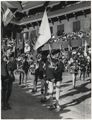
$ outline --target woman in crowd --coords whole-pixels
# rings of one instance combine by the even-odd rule
[[[19,85],[21,85],[23,83],[24,79],[24,72],[22,66],[23,68],[23,60],[19,60],[18,63],[18,70],[20,74],[19,77]]]
[[[33,90],[32,92],[37,92],[37,84],[39,76],[39,62],[37,62],[39,61],[35,62],[35,82],[34,80],[36,88],[35,91]]]
[[[25,56],[25,61],[23,63],[23,69],[25,73],[26,78],[25,81],[25,85],[27,83],[28,75],[28,71],[30,66],[27,60],[27,56]]]
[[[86,68],[87,73],[87,77],[89,77],[89,75],[91,72],[91,60],[89,56],[87,56],[87,70]]]
[[[35,70],[36,66],[34,62],[32,60],[30,67],[31,75],[31,79],[33,83],[32,92],[33,93],[35,93],[37,91],[37,87],[35,79]]]
[[[85,57],[85,56],[82,55],[80,61],[79,59],[80,72],[81,72],[80,75],[80,81],[82,76],[83,76],[83,80],[85,81],[85,76],[86,78],[85,74],[86,76],[86,71],[87,61]]]
[[[73,58],[72,61],[71,63],[70,61],[69,67],[71,68],[69,69],[71,74],[72,74],[72,80],[73,88],[75,88],[76,84],[76,80],[78,73],[79,68],[78,65],[78,61],[77,60]]]

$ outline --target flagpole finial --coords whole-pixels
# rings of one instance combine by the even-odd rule
[[[45,11],[46,9],[47,11],[47,8],[49,4],[50,1],[46,1],[44,4]]]

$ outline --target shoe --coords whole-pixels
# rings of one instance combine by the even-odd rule
[[[21,83],[18,84],[21,85]]]
[[[59,106],[55,109],[57,113],[58,112],[61,110],[61,107]]]
[[[35,89],[34,92],[37,92],[37,89]]]
[[[56,108],[54,104],[52,105],[50,105],[49,109],[52,110]]]
[[[57,105],[56,103],[52,104],[55,106],[56,109]]]
[[[37,89],[34,91],[37,92]]]
[[[32,93],[35,93],[35,90],[33,88]]]

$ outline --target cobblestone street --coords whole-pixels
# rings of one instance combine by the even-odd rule
[[[67,73],[64,73],[63,78],[63,80],[61,84],[60,101],[61,107],[61,111],[57,112],[54,110],[50,111],[47,107],[47,106],[40,103],[40,80],[38,83],[38,89],[37,93],[33,94],[31,93],[32,89],[32,87],[31,80],[28,80],[27,87],[24,87],[18,86],[18,75],[17,75],[16,79],[17,78],[16,82],[14,83],[13,90],[10,102],[12,107],[12,110],[2,111],[2,119],[90,119],[91,117],[91,87],[90,82],[88,79],[84,81],[77,80],[76,86],[77,86],[74,90],[72,87],[72,83],[71,79],[72,79],[71,75]]]

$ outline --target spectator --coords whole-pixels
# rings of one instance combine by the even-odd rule
[[[11,54],[9,58],[9,63],[8,61],[7,67],[9,75],[8,89],[7,94],[7,102],[9,107],[10,107],[9,102],[10,97],[12,92],[12,87],[14,80],[15,82],[14,70],[17,69],[17,65],[15,60],[14,59],[14,54]]]
[[[26,78],[25,83],[26,84],[27,83],[28,71],[30,66],[27,60],[27,56],[25,56],[25,60],[23,64],[23,69],[25,73]]]
[[[19,61],[18,62],[18,69],[20,74],[19,79],[19,84],[20,86],[22,82],[23,84],[24,76],[24,72],[22,66],[23,68],[23,61],[21,60]]]
[[[7,90],[8,86],[9,78],[7,67],[7,63],[6,56],[4,56],[1,61],[1,78],[2,82],[1,80],[2,86],[2,109],[4,110],[8,110],[9,108],[7,101],[7,94],[8,88]]]

